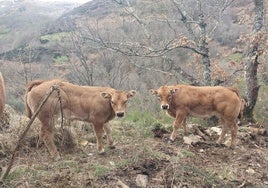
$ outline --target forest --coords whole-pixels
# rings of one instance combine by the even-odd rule
[[[115,150],[107,149],[105,155],[98,155],[96,151],[96,141],[93,128],[87,122],[64,120],[65,128],[57,121],[55,140],[61,154],[61,160],[55,161],[51,158],[47,149],[38,136],[39,122],[35,121],[25,137],[9,174],[1,183],[5,187],[171,187],[268,187],[268,167],[267,148],[268,110],[267,17],[268,3],[262,0],[170,0],[166,1],[138,0],[93,0],[76,7],[71,5],[43,7],[30,0],[23,0],[11,5],[10,14],[2,6],[0,17],[0,70],[4,78],[6,89],[6,109],[1,120],[0,135],[0,167],[3,174],[20,137],[29,120],[25,115],[24,98],[26,84],[34,80],[62,79],[77,85],[109,87],[125,91],[136,90],[136,96],[129,100],[125,117],[121,119],[116,118],[110,122],[114,139],[117,143]],[[169,117],[159,108],[159,101],[150,93],[150,89],[156,89],[163,85],[173,85],[184,84],[198,86],[224,86],[237,88],[242,98],[245,102],[242,123],[238,131],[238,145],[233,151],[224,144],[219,146],[215,144],[222,124],[206,118],[187,117],[187,126],[191,133],[185,136],[180,128],[175,142],[171,145],[166,142],[172,131],[173,118]],[[190,139],[190,144],[185,140]]]

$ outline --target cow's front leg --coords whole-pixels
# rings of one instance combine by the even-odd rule
[[[107,140],[110,148],[113,149],[115,149],[115,145],[113,139],[111,135],[111,128],[109,124],[107,123],[105,123],[104,126],[104,130],[107,136]]]
[[[187,132],[186,122],[186,118],[185,118],[182,123],[183,127],[184,135],[186,135],[188,131]]]
[[[99,124],[95,125],[97,124],[95,124],[93,125],[97,141],[97,149],[99,154],[103,154],[104,152],[103,144],[102,142],[103,132],[104,126]]]
[[[238,126],[236,122],[233,122],[233,126],[231,130],[231,143],[230,147],[234,149],[236,145],[236,140],[237,136]]]
[[[170,137],[170,141],[172,142],[174,141],[176,137],[177,131],[182,123],[183,123],[184,129],[184,133],[186,130],[186,123],[185,125],[186,121],[185,123],[186,119],[186,113],[182,112],[178,112],[176,116],[176,118],[173,124],[173,131]]]

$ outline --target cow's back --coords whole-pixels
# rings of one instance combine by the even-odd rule
[[[218,86],[213,87],[207,86],[200,86],[176,85],[177,92],[175,99],[175,104],[180,108],[186,107],[190,114],[191,113],[197,115],[204,116],[208,115],[208,116],[212,115],[231,116],[235,116],[237,117],[240,111],[241,101],[237,90],[231,89],[226,87]]]
[[[106,122],[110,120],[115,116],[110,105],[110,102],[101,96],[101,92],[107,92],[113,90],[112,88],[101,87],[87,86],[81,86],[75,85],[67,82],[63,82],[60,86],[61,95],[63,99],[63,103],[66,115],[72,119],[78,119],[94,123],[95,122]]]
[[[100,93],[103,91],[111,90],[111,88],[99,87],[101,88],[95,87],[83,86],[75,85],[71,83],[60,80],[52,80],[50,81],[45,81],[39,84],[32,87],[27,96],[27,100],[31,109],[31,111],[35,111],[43,98],[51,87],[52,85],[57,85],[60,91],[61,107],[59,102],[59,97],[57,92],[55,92],[50,96],[45,104],[42,109],[40,114],[45,114],[51,116],[58,115],[61,111],[60,106],[66,119],[75,119],[84,121],[93,122],[99,121],[102,122],[106,122],[114,117],[112,110],[108,101],[103,98]]]
[[[5,87],[4,80],[0,71],[0,117],[1,117],[4,111],[6,97],[5,92]]]

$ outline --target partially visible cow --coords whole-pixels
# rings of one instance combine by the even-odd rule
[[[5,105],[6,96],[5,95],[5,87],[4,80],[0,71],[0,117],[2,117],[4,111]]]
[[[112,149],[115,145],[111,136],[111,131],[108,122],[116,116],[122,118],[125,114],[126,106],[128,99],[134,96],[136,92],[133,90],[126,92],[106,87],[98,87],[80,86],[69,83],[67,81],[57,80],[44,81],[36,80],[28,83],[26,87],[25,102],[26,112],[28,117],[31,118],[33,113],[35,112],[51,86],[56,85],[59,87],[62,104],[62,111],[65,118],[72,120],[79,120],[89,122],[93,124],[93,126],[97,140],[97,147],[99,154],[104,152],[102,140],[104,130],[107,135],[109,145]],[[38,114],[37,117],[41,122],[40,136],[44,142],[52,156],[58,159],[60,156],[54,143],[53,136],[54,121],[56,117],[58,117],[61,112],[59,99],[55,91],[48,99]]]
[[[216,115],[221,119],[222,125],[222,131],[220,136],[217,142],[220,144],[223,142],[224,137],[228,130],[231,130],[231,147],[235,147],[238,127],[237,124],[237,119],[241,112],[243,105],[237,89],[228,87],[217,86],[213,87],[205,86],[202,87],[185,85],[176,85],[172,86],[162,86],[156,90],[151,90],[152,95],[157,95],[160,101],[160,107],[164,110],[166,110],[169,115],[175,118],[173,126],[173,131],[170,137],[171,142],[175,140],[177,130],[183,123],[184,133],[186,133],[186,116],[203,117],[208,117]]]

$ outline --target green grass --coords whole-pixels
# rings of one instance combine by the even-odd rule
[[[235,179],[233,173],[232,175],[232,171],[228,169],[228,166],[227,165],[223,165],[222,171],[220,171],[218,177],[224,180],[231,180]]]
[[[127,121],[128,121],[143,125],[152,126],[159,124],[160,125],[168,124],[172,124],[172,123],[174,119],[168,116],[162,111],[157,113],[152,113],[151,111],[135,110],[137,109],[130,111],[127,115],[125,119]]]
[[[11,181],[22,177],[23,176],[27,174],[31,171],[29,168],[29,167],[23,165],[23,166],[18,167],[15,169],[13,169],[13,171],[9,173],[6,179],[7,181]]]
[[[267,105],[268,101],[268,85],[261,81],[260,77],[259,79],[259,83],[261,86],[259,90],[258,97],[256,104],[254,108],[254,112],[253,112],[256,119],[259,123],[267,122],[268,120],[268,109]],[[237,80],[237,82],[234,86],[238,88],[242,97],[245,97],[246,91],[246,84],[245,79],[239,79],[241,80]]]
[[[101,177],[105,175],[108,171],[107,167],[103,166],[104,165],[95,164],[91,167],[93,168],[93,172],[96,177]]]
[[[60,64],[68,61],[70,59],[65,55],[58,55],[53,58],[53,59],[55,63],[56,64]]]
[[[65,40],[66,37],[67,39],[70,35],[70,33],[68,32],[59,32],[57,33],[49,34],[41,36],[40,39],[40,40],[42,44],[46,44],[48,42],[55,44],[58,43],[63,44]]]
[[[241,62],[243,59],[243,54],[241,53],[234,53],[229,56],[228,57],[229,60],[237,62]]]
[[[189,157],[193,157],[194,155],[195,154],[191,152],[186,150],[181,150],[182,157],[183,156],[188,158]]]
[[[259,123],[267,122],[268,120],[268,104],[267,106],[268,100],[268,85],[262,85],[259,90],[259,93],[256,105],[254,109],[254,113],[255,117]]]
[[[10,35],[11,30],[8,28],[4,28],[0,30],[0,40],[5,39]]]

